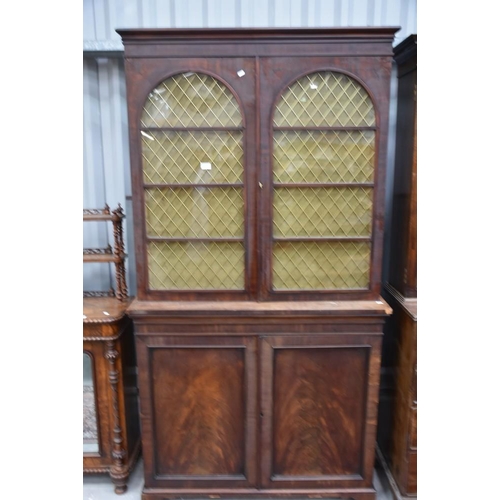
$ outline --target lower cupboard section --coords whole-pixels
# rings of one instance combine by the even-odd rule
[[[380,336],[368,334],[329,334],[325,335],[198,336],[138,336],[137,341],[139,364],[145,474],[144,499],[208,495],[214,498],[235,495],[256,496],[266,493],[287,496],[314,491],[317,497],[367,499],[375,499],[372,484],[380,355]]]

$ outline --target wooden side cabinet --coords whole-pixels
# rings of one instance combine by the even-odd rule
[[[393,330],[395,338],[396,363],[394,367],[394,391],[393,398],[386,403],[391,407],[385,412],[389,415],[388,419],[380,419],[379,440],[379,458],[383,465],[394,493],[398,500],[410,497],[414,498],[417,494],[417,298],[406,299],[391,287],[387,286],[386,299],[393,309],[393,314],[389,321],[389,325]]]
[[[411,35],[395,48],[395,59],[398,69],[398,106],[396,136],[396,156],[394,180],[393,213],[390,240],[390,253],[388,273],[388,283],[384,285],[383,296],[395,311],[387,323],[384,350],[384,355],[392,359],[389,367],[394,373],[392,398],[381,398],[381,415],[378,435],[379,455],[384,465],[394,492],[398,499],[416,496],[417,492],[417,296],[417,35]]]
[[[129,301],[120,301],[115,298],[84,298],[83,306],[84,404],[84,440],[83,473],[108,473],[115,485],[115,493],[125,493],[129,474],[138,457],[140,446],[136,364],[132,321],[124,314]]]

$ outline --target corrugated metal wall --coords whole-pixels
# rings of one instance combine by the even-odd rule
[[[83,62],[84,114],[84,208],[100,208],[107,202],[112,209],[121,202],[127,216],[125,227],[126,248],[129,256],[127,265],[130,294],[135,294],[134,262],[132,235],[132,219],[125,84],[122,55],[123,47],[115,28],[158,27],[281,27],[356,26],[402,26],[396,35],[395,46],[410,34],[416,33],[416,0],[83,0],[84,57]],[[107,290],[111,284],[109,271],[103,264],[84,265],[84,290]],[[84,227],[84,247],[103,246],[112,241],[112,232],[102,224],[88,222]],[[390,193],[394,155],[395,99],[397,84],[393,71],[392,100],[388,160],[387,209],[390,214]],[[391,224],[388,216],[386,227]]]
[[[124,0],[84,0],[84,47],[90,50],[98,48],[121,50],[120,37],[115,33],[115,28],[149,27],[234,27],[341,26],[401,26],[402,30],[396,36],[396,43],[412,33],[416,33],[416,0]]]

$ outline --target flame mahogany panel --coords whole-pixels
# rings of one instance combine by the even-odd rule
[[[244,423],[245,419],[244,382],[244,351],[240,348],[168,348],[152,350],[152,367],[154,403],[154,434],[156,444],[156,467],[158,475],[244,475]]]
[[[368,349],[364,348],[330,348],[277,349],[274,356],[273,455],[273,471],[275,475],[296,476],[352,475],[361,473],[363,425],[365,409],[365,389],[367,381],[367,369]]]

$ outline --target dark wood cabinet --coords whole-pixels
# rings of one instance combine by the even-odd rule
[[[395,311],[387,322],[384,355],[390,352],[388,367],[393,373],[393,397],[381,400],[381,415],[378,439],[381,456],[395,493],[400,498],[415,497],[417,493],[417,268],[417,35],[411,35],[395,48],[395,59],[398,69],[398,105],[396,139],[396,154],[388,279],[383,291],[383,296]]]
[[[394,175],[393,202],[390,245],[390,259],[388,279],[388,283],[404,297],[409,298],[417,298],[417,35],[411,35],[396,47],[394,56],[398,69],[398,99],[395,166]]]
[[[391,308],[380,298],[389,94],[394,28],[340,29],[222,29],[118,30],[124,42],[129,122],[138,292],[128,311],[134,321],[137,344],[145,473],[143,500],[183,497],[302,496],[376,499],[372,485],[382,325]]]

